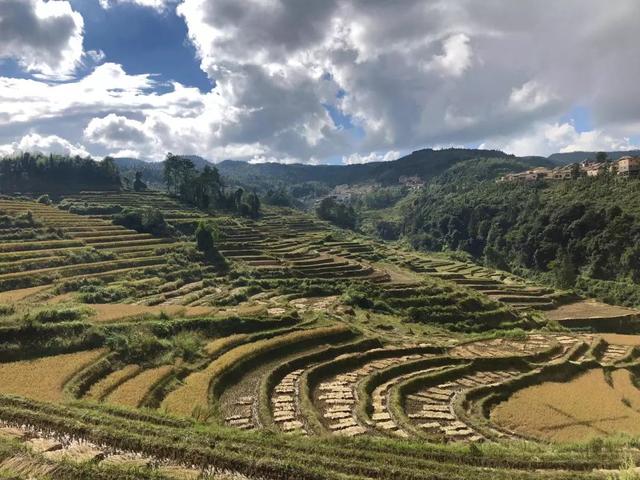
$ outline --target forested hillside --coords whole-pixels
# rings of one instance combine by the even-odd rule
[[[416,151],[395,161],[387,162],[373,162],[355,165],[287,165],[275,163],[249,164],[245,162],[227,161],[219,163],[219,169],[224,176],[246,182],[261,181],[290,183],[319,182],[332,186],[340,184],[353,184],[371,182],[386,184],[393,184],[398,182],[399,177],[416,175],[426,180],[437,174],[442,172],[456,163],[479,157],[491,157],[514,158],[513,156],[497,151],[452,148],[442,150],[424,149]]]
[[[259,189],[264,192],[285,185],[296,197],[296,187],[303,194],[313,187],[305,184],[320,184],[325,187],[333,187],[340,184],[351,184],[374,183],[385,185],[397,184],[401,176],[418,176],[426,181],[457,163],[480,157],[517,158],[499,151],[470,149],[457,149],[453,148],[440,150],[424,149],[416,151],[397,160],[386,162],[376,162],[354,165],[320,165],[267,163],[253,164],[242,161],[225,160],[215,165],[227,184]],[[131,177],[135,171],[141,171],[145,179],[151,183],[158,183],[162,181],[163,162],[156,163],[127,158],[118,158],[114,160],[124,176]],[[193,161],[196,168],[200,170],[208,164],[203,158],[194,156],[185,156]],[[535,157],[533,165],[551,165],[548,161],[541,157]]]
[[[640,182],[607,176],[558,182],[518,183],[496,183],[495,180],[510,163],[503,160],[478,160],[453,167],[435,179],[404,212],[404,232],[415,247],[428,250],[461,250],[488,265],[529,275],[540,276],[562,288],[574,288],[610,301],[636,305],[640,304],[640,292],[635,284],[640,278]]]
[[[118,190],[121,184],[119,172],[112,160],[108,158],[99,163],[89,158],[24,153],[0,159],[0,192],[5,193],[71,192],[83,190]]]

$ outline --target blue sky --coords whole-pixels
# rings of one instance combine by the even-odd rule
[[[0,155],[23,149],[96,156],[113,155],[159,160],[168,152],[199,154],[215,161],[231,158],[256,162],[353,163],[391,159],[419,148],[459,146],[495,148],[519,155],[548,155],[558,151],[631,149],[640,146],[640,104],[636,80],[640,75],[640,49],[634,30],[640,20],[640,1],[620,0],[609,6],[597,0],[563,0],[545,5],[537,0],[499,1],[487,5],[459,0],[405,0],[402,9],[384,1],[374,9],[354,0],[308,3],[303,10],[284,0],[48,0],[0,0]],[[574,25],[574,36],[566,38],[566,23]]]
[[[164,81],[175,81],[207,91],[211,89],[212,84],[200,67],[193,44],[188,41],[186,25],[173,9],[168,9],[162,12],[149,8],[128,3],[114,5],[107,9],[103,9],[96,0],[71,0],[72,7],[83,15],[85,23],[84,45],[86,50],[102,50],[106,56],[105,60],[121,64],[129,74],[155,73]]]

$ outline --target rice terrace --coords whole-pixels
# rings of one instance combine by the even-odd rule
[[[638,0],[488,0],[0,0],[0,480],[640,480],[640,57]]]
[[[182,194],[110,188],[104,190],[2,195],[0,274],[0,411],[1,473],[9,478],[233,478],[286,479],[579,478],[618,478],[636,455],[634,438],[640,434],[639,347],[636,310],[612,306],[446,253],[421,253],[400,242],[386,242],[336,226],[302,210],[264,204],[253,214],[224,206],[225,190],[216,191],[218,208],[201,208]],[[60,159],[76,167],[92,160]],[[89,163],[104,175],[110,164]]]

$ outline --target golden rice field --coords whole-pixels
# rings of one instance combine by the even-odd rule
[[[250,337],[248,334],[236,334],[230,336],[217,339],[211,341],[205,344],[203,348],[204,352],[210,357],[214,357],[227,350],[239,344]]]
[[[44,401],[59,402],[65,400],[64,386],[75,374],[104,355],[106,351],[102,349],[86,351],[7,363],[0,363],[0,388],[3,393],[13,394]]]
[[[530,468],[550,479],[598,478],[596,471],[618,467],[616,461],[588,458],[586,446],[550,446],[540,442],[582,442],[619,433],[640,436],[640,392],[630,371],[638,372],[638,335],[549,328],[541,312],[555,319],[618,316],[630,310],[587,300],[563,305],[560,293],[466,261],[406,250],[399,245],[374,242],[356,233],[339,231],[300,212],[268,208],[258,220],[212,217],[220,231],[219,249],[229,262],[230,272],[221,272],[193,252],[193,234],[156,238],[113,226],[107,216],[59,214],[55,206],[35,206],[44,222],[67,232],[60,240],[28,242],[28,249],[0,240],[0,262],[8,273],[1,286],[0,359],[0,440],[3,436],[2,421],[30,423],[24,412],[43,413],[33,417],[70,435],[92,436],[108,456],[118,450],[172,478],[207,478],[202,471],[227,472],[235,479],[330,480],[532,479]],[[69,243],[111,252],[113,261],[90,256],[85,263],[43,269],[34,267],[62,254]],[[547,369],[560,375],[581,369],[585,372],[561,382],[548,381],[517,390]],[[52,403],[46,405],[5,397],[5,393]],[[147,202],[165,201],[165,195],[149,193]],[[522,436],[535,441],[523,448]],[[607,376],[598,364],[614,370]],[[48,352],[80,351],[48,356]],[[3,344],[2,331],[12,338]],[[63,445],[61,455],[74,447]]]
[[[640,346],[640,335],[619,334],[615,333],[604,333],[599,335],[603,340],[610,344],[629,346]]]
[[[515,393],[506,401],[496,406],[491,413],[491,420],[500,426],[523,436],[556,442],[586,441],[592,438],[618,434],[640,435],[640,391],[633,385],[631,374],[628,370],[619,369],[612,372],[610,385],[603,370],[594,368],[566,382],[547,382],[526,388]]]
[[[141,368],[139,365],[131,364],[113,372],[92,385],[91,387],[84,397],[89,400],[100,400],[115,389],[117,386],[136,375],[140,372]]]
[[[47,286],[38,286],[36,287],[32,287],[21,289],[5,291],[6,292],[0,292],[0,303],[10,303],[19,302],[48,288]]]
[[[213,361],[203,370],[189,375],[181,386],[169,394],[162,403],[162,408],[171,413],[186,416],[199,412],[205,412],[210,408],[209,399],[209,393],[211,382],[239,361],[247,359],[254,355],[312,339],[319,336],[348,330],[343,326],[333,326],[300,331],[243,345],[238,346],[223,354]]]
[[[130,407],[138,407],[141,403],[147,394],[156,383],[170,373],[174,367],[170,365],[166,365],[146,370],[121,384],[105,398],[105,402]]]
[[[178,305],[150,306],[142,305],[120,304],[92,304],[91,309],[96,313],[90,317],[91,322],[104,323],[122,321],[148,315],[153,316],[164,314],[175,316],[182,316],[187,317],[208,315],[212,313],[213,309],[209,307],[186,307]]]

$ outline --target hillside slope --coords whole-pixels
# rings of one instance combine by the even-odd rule
[[[635,283],[640,277],[640,215],[640,183],[611,177],[587,178],[564,182],[544,182],[524,184],[496,183],[495,178],[503,161],[482,161],[466,164],[463,168],[455,166],[435,179],[404,212],[403,221],[406,235],[415,247],[431,250],[461,250],[486,264],[521,273],[538,276],[563,288],[574,287],[609,301],[633,305],[640,304],[639,291]]]

